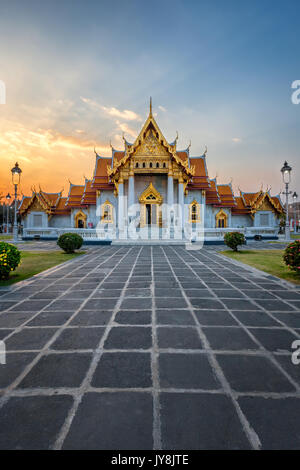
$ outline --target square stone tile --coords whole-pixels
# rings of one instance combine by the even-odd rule
[[[223,301],[227,308],[231,310],[256,310],[260,310],[258,309],[260,308],[250,301],[245,299],[224,299]]]
[[[18,332],[13,335],[5,342],[7,350],[41,350],[52,337],[56,333],[57,329],[53,328],[25,328],[19,332]]]
[[[275,359],[289,375],[294,381],[300,385],[300,364],[297,365],[292,363],[292,352],[291,354],[285,355],[280,355],[278,354],[274,355]]]
[[[193,389],[220,389],[221,387],[209,362],[206,354],[186,354],[178,353],[174,354],[166,353],[161,353],[159,356],[159,372],[160,388]]]
[[[162,449],[205,450],[238,449],[251,449],[250,445],[242,427],[234,407],[231,401],[227,396],[219,394],[198,393],[162,393],[160,401],[161,405],[161,421]],[[188,423],[188,427],[184,426],[183,423]]]
[[[70,326],[90,326],[95,325],[99,326],[108,324],[112,316],[113,312],[111,311],[104,311],[84,310],[84,309],[77,313],[70,323]]]
[[[91,299],[112,298],[119,298],[122,292],[122,289],[112,289],[102,288],[98,290],[92,295]]]
[[[119,311],[116,316],[114,321],[117,323],[121,324],[138,325],[146,325],[151,324],[152,320],[152,311],[148,310],[142,310],[140,311],[136,310],[132,310],[130,311],[126,310],[124,311]]]
[[[195,322],[193,318],[191,313],[187,310],[172,310],[163,309],[161,310],[157,310],[156,313],[156,323],[159,325],[163,325],[167,324],[174,325],[194,325],[195,327]]]
[[[12,384],[14,381],[21,373],[29,363],[33,360],[37,353],[6,353],[6,364],[0,364],[0,388],[5,388]]]
[[[266,312],[262,311],[234,311],[233,313],[234,315],[243,325],[248,326],[280,326],[278,322],[268,315]]]
[[[177,297],[181,298],[183,297],[182,293],[179,288],[170,288],[166,289],[164,288],[156,287],[155,290],[155,297],[163,298],[168,297],[172,297],[177,298]]]
[[[187,308],[188,306],[184,298],[179,298],[166,297],[162,298],[156,298],[155,300],[156,308],[159,309],[165,308],[170,309],[175,308]]]
[[[250,289],[252,290],[243,290],[244,294],[249,297],[253,299],[271,299],[276,300],[276,298],[274,295],[263,289],[258,290],[254,289]]]
[[[147,309],[148,310],[152,308],[152,299],[150,298],[126,298],[122,301],[120,309],[132,309],[143,310]]]
[[[151,328],[147,327],[113,327],[110,331],[104,345],[104,349],[149,349],[152,345],[152,333]]]
[[[115,353],[105,353],[101,357],[92,380],[92,386],[99,388],[143,388],[152,386],[151,371],[151,357],[150,353],[133,353],[129,352]]]
[[[262,356],[246,355],[226,355],[218,354],[216,358],[232,388],[236,391],[243,392],[272,392],[276,393],[287,392],[294,392],[295,388],[273,363],[269,359]]]
[[[13,332],[13,329],[0,329],[0,340],[2,340],[11,333]]]
[[[80,299],[75,299],[77,300],[57,300],[48,306],[47,305],[47,310],[58,311],[64,310],[65,311],[70,311],[74,312],[80,307],[84,300]]]
[[[277,296],[285,300],[300,300],[300,292],[295,289],[296,290],[286,290],[280,291],[279,289],[276,293]]]
[[[224,308],[223,304],[218,300],[216,299],[195,298],[194,298],[191,298],[190,301],[195,308],[208,310],[213,309],[219,310]]]
[[[241,291],[234,289],[214,289],[214,291],[215,295],[219,298],[226,299],[244,299],[245,297]]]
[[[51,354],[43,356],[41,358],[38,362],[24,378],[19,385],[18,388],[46,388],[69,387],[79,387],[81,384],[88,370],[91,361],[92,355],[87,353],[78,353],[74,354]]]
[[[62,426],[73,403],[73,397],[65,395],[57,396],[42,396],[20,397],[12,397],[0,410],[0,420],[5,432],[0,433],[0,449],[6,450],[15,449],[21,450],[50,449],[54,444],[58,434]]]
[[[88,349],[96,349],[104,333],[105,327],[81,328],[69,327],[64,329],[55,341],[51,346],[51,349],[56,350],[68,350],[77,349],[81,350]]]
[[[257,303],[265,309],[269,311],[281,311],[283,312],[292,311],[296,310],[293,307],[282,301],[278,300],[271,300],[265,299],[267,300],[256,300]]]
[[[37,301],[30,300],[26,300],[14,306],[13,311],[17,312],[18,311],[24,311],[37,312],[41,310],[47,305],[48,305],[50,301],[48,300],[35,300]]]
[[[293,328],[300,328],[300,312],[291,312],[287,313],[279,312],[273,312],[273,316],[275,317],[286,325]],[[279,326],[278,322],[277,325]]]
[[[0,302],[0,312],[3,311],[4,311],[15,305],[16,305],[16,301],[7,301],[3,300],[1,301]]]
[[[249,330],[266,349],[270,351],[285,351],[290,352],[292,351],[291,346],[293,341],[297,339],[292,333],[284,329],[276,329],[254,328],[249,328]]]
[[[175,349],[202,349],[202,345],[196,328],[190,327],[181,328],[179,327],[157,327],[158,347],[162,349],[170,348]]]
[[[66,323],[73,314],[73,312],[51,311],[43,311],[33,318],[27,325],[28,326],[60,326]]]
[[[153,448],[152,428],[153,426],[152,395],[150,393],[136,392],[122,392],[108,393],[89,393],[84,396],[73,421],[69,432],[63,445],[63,449],[86,450],[112,450],[116,449],[123,450],[149,450]]]
[[[190,298],[214,298],[214,295],[207,289],[185,289],[185,291],[186,295]]]
[[[91,299],[86,302],[84,306],[85,311],[86,310],[112,310],[114,309],[118,299],[116,298],[102,298],[100,299]]]
[[[236,326],[239,324],[233,318],[227,310],[195,310],[195,314],[200,324],[200,325],[211,326],[211,325],[216,326]]]
[[[281,398],[277,399],[258,397],[240,397],[238,400],[240,406],[252,427],[258,435],[262,445],[262,449],[273,450],[295,450],[300,448],[300,436],[299,432],[300,412],[300,399],[291,397],[287,398]]]
[[[124,297],[127,298],[138,298],[136,297],[146,298],[151,296],[151,292],[150,288],[136,288],[138,289],[127,288],[125,291]]]
[[[247,334],[242,328],[228,327],[203,327],[203,331],[207,338],[209,342],[212,349],[217,350],[250,350],[259,348],[251,338]]]
[[[25,322],[27,321],[37,313],[35,312],[20,312],[8,311],[10,312],[5,312],[0,315],[0,328],[15,328],[21,325]]]

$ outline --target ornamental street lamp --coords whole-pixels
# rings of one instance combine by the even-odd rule
[[[11,197],[12,196],[8,193],[6,196],[7,204],[7,218],[6,231],[7,235],[9,231],[9,205]]]
[[[290,241],[290,231],[289,218],[288,197],[291,192],[289,192],[289,185],[291,181],[291,173],[292,169],[285,160],[283,167],[281,169],[284,184],[285,184],[286,205],[286,212],[285,233],[285,239],[286,241]]]
[[[15,189],[15,195],[14,216],[13,237],[14,244],[18,242],[18,234],[17,213],[17,190],[18,186],[20,183],[20,179],[22,171],[19,166],[17,162],[16,162],[15,166],[11,169],[12,175],[12,181],[14,185]]]
[[[297,219],[297,203],[298,195],[295,191],[292,196],[294,201],[294,233],[298,232],[297,231],[298,220]]]

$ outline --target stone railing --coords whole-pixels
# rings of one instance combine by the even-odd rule
[[[88,241],[99,240],[110,240],[116,237],[109,231],[103,231],[95,229],[62,228],[48,227],[50,228],[23,228],[23,238],[28,239],[34,239],[38,238],[45,239],[57,239],[61,234],[69,232],[78,234],[82,236],[84,240]],[[257,227],[235,228],[230,228],[205,228],[204,233],[205,240],[210,241],[222,241],[226,233],[233,231],[243,232],[246,238],[252,238],[256,235],[260,235],[264,238],[274,237],[278,236],[278,228],[262,227]],[[198,237],[203,236],[203,230],[196,233]],[[131,238],[126,236],[127,232],[121,238]],[[159,235],[158,238],[162,238]]]

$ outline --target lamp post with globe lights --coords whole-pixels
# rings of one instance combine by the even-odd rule
[[[14,216],[13,237],[13,242],[16,243],[18,242],[18,233],[17,212],[17,195],[18,185],[20,184],[20,180],[22,171],[17,162],[16,162],[15,166],[11,169],[12,175],[12,180],[15,190],[15,197],[14,212]]]
[[[6,196],[7,204],[7,217],[6,232],[8,235],[9,231],[9,205],[11,197],[12,196],[8,193]]]
[[[284,194],[286,195],[286,212],[285,233],[285,239],[286,241],[290,241],[290,231],[289,218],[288,197],[291,192],[289,192],[289,185],[291,181],[291,173],[292,169],[288,164],[286,160],[281,170],[283,181],[285,185],[285,190]]]

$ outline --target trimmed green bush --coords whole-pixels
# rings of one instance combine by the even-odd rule
[[[14,245],[4,242],[0,242],[0,280],[8,280],[10,272],[16,269],[20,263],[21,257],[21,253]]]
[[[229,232],[225,234],[224,239],[225,244],[234,251],[238,251],[238,246],[241,245],[246,244],[245,235],[239,232]]]
[[[79,235],[75,233],[63,233],[59,238],[57,242],[58,246],[62,249],[67,253],[74,253],[75,249],[80,249],[83,243],[83,238]]]
[[[300,240],[295,240],[295,241],[289,244],[286,248],[283,255],[283,259],[286,265],[291,269],[295,271],[300,275]]]

